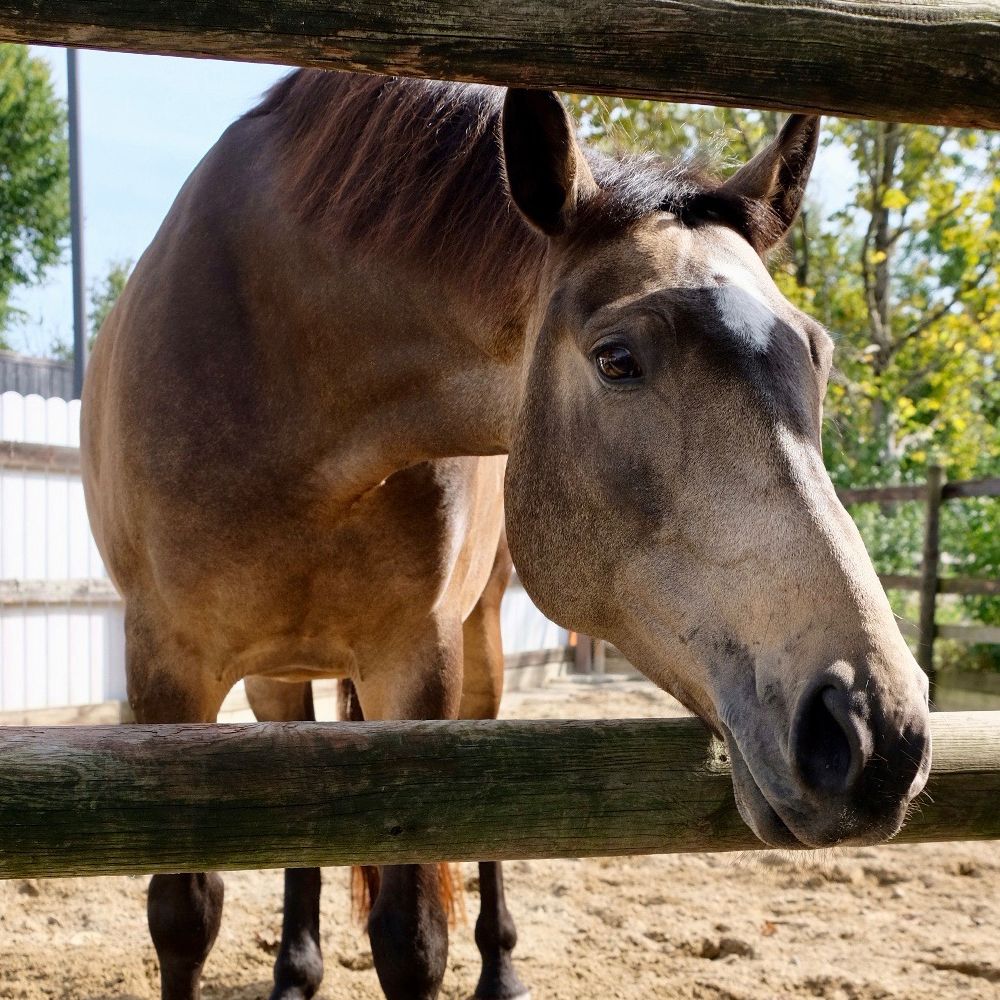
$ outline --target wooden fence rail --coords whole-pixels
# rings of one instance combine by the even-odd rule
[[[994,0],[712,0],[634,0],[626,5],[610,0],[394,0],[240,0],[198,0],[171,4],[150,0],[8,0],[0,5],[0,40],[303,65],[413,76],[620,94],[710,104],[815,111],[880,119],[999,128],[1000,120],[1000,5]]]
[[[0,729],[0,877],[59,876],[269,867],[623,855],[637,853],[747,850],[761,847],[741,821],[734,805],[730,774],[721,746],[694,719],[539,722],[409,722],[370,724],[284,724]],[[1000,713],[937,714],[933,719],[935,765],[926,794],[900,840],[1000,839]]]

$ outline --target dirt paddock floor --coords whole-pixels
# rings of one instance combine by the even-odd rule
[[[926,1000],[1000,998],[1000,843],[958,843],[845,850],[793,858],[776,854],[667,856],[551,862],[516,862],[506,865],[509,902],[521,935],[516,954],[522,978],[532,987],[534,1000],[762,999],[817,996],[829,1000]],[[153,998],[157,995],[158,966],[145,929],[145,878],[119,878],[0,882],[0,998]],[[226,906],[221,933],[206,970],[204,1000],[265,1000],[281,921],[281,877],[279,872],[239,872],[226,876]],[[623,681],[593,687],[557,682],[545,690],[511,694],[504,710],[509,717],[631,717],[677,714],[677,705],[646,683]],[[326,871],[321,930],[327,973],[319,996],[329,1000],[375,1000],[380,996],[365,933],[349,919],[346,872]],[[448,973],[441,996],[447,1000],[466,1000],[478,977],[478,956],[471,936],[478,901],[471,890],[466,897],[470,922],[453,930]],[[467,888],[475,890],[475,865],[462,866]]]

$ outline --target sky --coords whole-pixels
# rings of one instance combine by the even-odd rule
[[[84,228],[84,260],[88,286],[106,275],[113,261],[136,260],[150,242],[182,183],[229,123],[254,104],[262,92],[289,70],[278,66],[87,51],[79,51]],[[41,355],[55,339],[72,340],[72,297],[67,253],[67,265],[50,271],[43,285],[16,291],[11,304],[27,312],[30,320],[4,334],[16,350]],[[32,47],[32,52],[50,62],[55,90],[64,99],[66,90],[65,49]]]
[[[84,259],[87,288],[105,277],[114,262],[136,261],[153,237],[181,185],[228,124],[254,104],[262,93],[289,70],[279,66],[80,50],[79,59],[84,225]],[[72,341],[72,298],[67,251],[67,264],[48,273],[43,285],[15,291],[11,304],[27,313],[29,319],[4,333],[16,351],[44,355],[55,340]],[[844,165],[834,149],[821,152],[811,187],[812,193],[846,187]],[[65,49],[33,46],[32,52],[50,62],[56,93],[66,98]]]

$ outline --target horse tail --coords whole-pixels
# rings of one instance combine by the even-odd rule
[[[380,870],[378,866],[353,866],[351,876],[351,908],[352,918],[360,922],[366,921],[380,889]],[[460,920],[463,924],[467,921],[460,871],[449,863],[443,862],[438,864],[438,892],[450,924],[454,926]],[[338,716],[341,721],[362,722],[364,717],[354,684],[351,680],[343,679],[338,682]]]
[[[450,927],[467,923],[467,914],[459,866],[446,862],[442,862],[437,865],[439,898],[447,915]],[[352,919],[363,924],[368,918],[375,900],[378,896],[381,883],[380,870],[378,866],[352,866],[351,877],[351,911]]]

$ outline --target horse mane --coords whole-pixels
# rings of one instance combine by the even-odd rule
[[[433,266],[463,287],[496,292],[537,271],[547,242],[522,219],[508,196],[502,168],[499,124],[505,91],[495,87],[314,70],[297,70],[277,83],[245,118],[268,118],[276,139],[287,195],[301,217],[377,259],[391,258]],[[748,233],[747,206],[720,190],[718,182],[686,162],[666,164],[656,156],[608,156],[583,147],[600,192],[580,209],[575,235],[589,240],[613,236],[654,211],[672,211],[687,225],[716,220]]]

